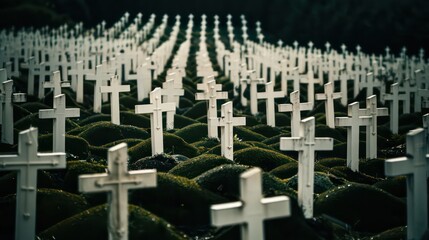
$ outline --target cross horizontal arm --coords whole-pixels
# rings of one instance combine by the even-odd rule
[[[79,192],[89,193],[90,192],[104,192],[109,191],[108,187],[101,187],[100,183],[98,182],[108,178],[108,174],[106,173],[101,173],[97,174],[85,175],[80,175],[79,178]]]
[[[390,159],[385,161],[385,175],[388,176],[393,176],[406,175],[412,173],[412,171],[410,168],[411,163],[409,159],[406,157],[398,157],[400,158],[396,158]]]
[[[281,138],[280,139],[280,150],[284,150],[282,151],[289,150],[300,151],[302,148],[302,137],[283,137]]]
[[[135,105],[135,113],[138,114],[150,114],[148,113],[152,114],[154,111],[155,105],[153,104],[149,104],[145,105]]]
[[[55,118],[56,116],[55,110],[53,109],[42,109],[40,110],[39,111],[39,118],[42,119],[48,119]]]
[[[240,200],[236,202],[227,203],[223,204],[219,204],[211,206],[211,219],[212,225],[219,227],[229,225],[239,224],[244,222],[244,221],[241,216],[242,214],[242,210],[243,204]]]
[[[270,219],[274,218],[285,217],[291,215],[290,201],[289,197],[285,196],[278,196],[274,197],[261,199],[261,203],[263,204],[264,210],[264,215],[266,219]]]

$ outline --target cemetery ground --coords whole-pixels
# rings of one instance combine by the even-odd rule
[[[315,136],[333,138],[333,151],[317,151],[314,157],[314,218],[306,219],[297,201],[298,173],[298,152],[280,150],[280,137],[291,137],[291,113],[275,112],[275,127],[267,125],[266,106],[265,101],[258,101],[258,114],[252,116],[250,106],[243,107],[239,96],[234,96],[234,85],[223,73],[216,59],[213,32],[207,31],[207,46],[213,67],[219,74],[215,79],[233,102],[234,117],[246,117],[246,126],[234,126],[233,161],[221,155],[221,142],[217,139],[208,137],[207,116],[207,101],[195,101],[195,94],[199,91],[197,86],[202,80],[197,74],[196,54],[198,50],[199,32],[194,30],[183,84],[184,93],[174,116],[174,128],[163,131],[164,153],[152,156],[151,139],[151,121],[148,114],[135,114],[135,105],[149,103],[149,99],[138,100],[137,82],[127,81],[131,91],[120,93],[120,126],[111,122],[111,107],[108,102],[101,105],[101,113],[93,113],[94,82],[84,81],[84,100],[81,104],[76,101],[76,93],[68,88],[61,89],[65,95],[67,108],[80,108],[80,117],[66,119],[65,149],[67,162],[65,170],[38,170],[36,234],[40,239],[108,239],[106,193],[83,193],[79,191],[78,180],[80,174],[106,173],[108,149],[120,143],[127,143],[129,157],[128,170],[157,169],[157,186],[153,188],[129,190],[129,239],[240,239],[240,226],[213,228],[210,221],[210,206],[240,200],[239,178],[241,173],[258,166],[262,171],[263,196],[267,197],[287,195],[291,202],[291,216],[264,221],[266,239],[397,239],[406,238],[407,229],[406,180],[405,176],[389,177],[385,176],[385,159],[405,156],[405,139],[408,131],[422,126],[422,116],[428,109],[419,112],[400,115],[398,134],[393,134],[389,128],[389,116],[378,117],[377,158],[365,159],[366,147],[364,126],[360,132],[359,152],[360,160],[358,173],[347,168],[347,129],[342,127],[330,128],[326,126],[325,101],[316,101],[312,110],[302,112],[302,119],[314,115],[316,123]],[[27,103],[14,103],[14,138],[18,139],[18,133],[32,127],[38,127],[38,152],[48,152],[53,150],[52,119],[39,119],[39,109],[52,109],[54,92],[50,91],[41,100],[34,96],[27,96]],[[0,176],[0,239],[14,239],[17,172],[1,171]],[[27,91],[26,69],[20,77],[13,77],[15,88],[23,93]],[[335,117],[347,117],[347,107],[334,100]],[[361,108],[365,107],[367,93],[364,89],[347,103],[358,101]],[[0,144],[1,153],[16,153],[18,145]],[[162,87],[167,74],[165,70],[152,83],[152,87]],[[183,28],[179,33],[173,52],[186,40]],[[300,91],[301,101],[307,101],[307,85],[302,84]],[[324,93],[323,85],[315,84],[314,93]],[[274,100],[278,104],[289,103],[289,97]],[[217,107],[220,117],[222,104],[229,100],[219,100]],[[281,84],[277,76],[274,89],[279,91]],[[353,97],[353,83],[349,83],[347,90]],[[377,102],[378,107],[387,107],[387,103]],[[264,92],[264,84],[258,86],[258,92]],[[250,89],[245,89],[245,97],[249,98]],[[288,85],[289,92],[293,92],[293,86]],[[334,93],[341,90],[336,84]],[[171,64],[171,58],[166,65],[167,70]],[[167,122],[164,115],[163,126]]]

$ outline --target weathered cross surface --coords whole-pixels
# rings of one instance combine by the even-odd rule
[[[337,117],[335,123],[336,127],[337,126],[347,127],[347,166],[353,171],[359,171],[359,143],[360,145],[359,135],[360,131],[359,130],[360,126],[368,126],[372,124],[372,120],[371,117],[359,117],[359,102],[355,102],[348,105],[348,117]]]
[[[327,151],[333,149],[333,138],[315,138],[315,117],[310,117],[302,120],[298,137],[284,137],[280,138],[280,150],[287,151],[299,151],[298,162],[298,204],[302,207],[305,218],[313,218],[313,204],[314,182],[314,171],[315,151]]]
[[[241,224],[241,240],[264,240],[264,220],[269,219],[286,217],[291,215],[290,199],[286,196],[279,196],[268,198],[263,198],[262,185],[262,174],[260,168],[253,168],[241,174],[240,179],[240,195],[241,201],[214,205],[211,206],[211,224],[217,227]]]
[[[18,153],[15,155],[0,155],[0,171],[17,171],[16,217],[15,222],[15,240],[22,240],[35,239],[36,211],[37,181],[37,172],[41,169],[61,169],[66,167],[66,162],[65,153],[38,153],[38,132],[37,128],[30,128],[30,129],[20,132],[18,142]]]
[[[331,128],[335,128],[335,115],[334,104],[334,100],[337,99],[341,98],[341,93],[335,93],[334,94],[333,89],[334,91],[332,82],[331,82],[324,84],[324,93],[320,93],[316,94],[316,100],[324,100],[325,102],[325,109],[326,125]]]
[[[157,186],[157,179],[156,170],[141,170],[128,172],[128,162],[127,143],[121,143],[109,149],[108,154],[108,173],[104,173],[79,176],[79,191],[87,193],[102,192],[108,192],[108,224],[109,240],[128,240],[128,192],[130,189],[149,188]]]
[[[208,100],[207,118],[208,130],[208,138],[218,138],[218,127],[217,104],[217,100],[222,99],[228,99],[228,92],[221,92],[222,88],[222,84],[216,84],[215,80],[212,80],[205,83],[198,84],[196,89],[204,91],[202,92],[198,92],[195,96],[196,100]]]
[[[39,119],[53,119],[53,152],[65,152],[65,136],[66,122],[66,118],[76,117],[80,117],[80,108],[66,108],[66,98],[64,94],[61,94],[54,97],[53,105],[53,109],[43,109],[39,110]]]
[[[429,169],[429,163],[428,161],[426,135],[424,129],[419,128],[409,132],[406,137],[406,144],[407,156],[398,158],[385,160],[385,176],[392,176],[407,175],[407,181],[407,239],[423,239],[423,237],[428,228],[427,187],[427,181]]]
[[[300,103],[300,98],[299,91],[295,91],[290,94],[290,100],[291,104],[281,104],[277,107],[279,107],[279,112],[291,112],[291,136],[294,137],[300,136],[298,131],[300,127],[301,117],[301,111],[307,111],[312,109],[312,104],[308,102],[304,103]]]
[[[272,81],[265,84],[265,92],[258,92],[257,95],[257,99],[266,99],[266,113],[267,125],[274,127],[275,127],[275,99],[277,98],[281,98],[285,97],[286,93],[282,91],[274,91],[274,82]]]
[[[61,75],[60,71],[56,71],[52,72],[51,78],[49,82],[44,82],[44,83],[43,87],[45,88],[54,89],[53,96],[54,97],[60,94],[61,94],[61,88],[70,87],[70,82],[64,81],[61,80]]]
[[[68,74],[72,76],[72,81],[71,85],[74,90],[75,90],[76,94],[76,100],[79,104],[84,102],[84,77],[92,73],[93,71],[89,69],[84,69],[84,65],[83,61],[80,61],[76,62],[76,68],[74,69],[69,69]]]
[[[163,102],[166,103],[173,103],[176,105],[175,106],[179,107],[179,101],[180,101],[179,97],[184,95],[184,89],[180,88],[175,88],[175,84],[174,80],[169,80],[163,83],[162,94]],[[174,116],[176,112],[174,111],[168,111],[166,114],[166,130],[169,130],[174,129]]]
[[[157,87],[150,94],[150,104],[142,105],[135,105],[135,114],[150,114],[151,124],[151,135],[152,155],[160,154],[164,152],[163,135],[162,112],[175,111],[176,109],[175,103],[162,103],[161,88]]]
[[[245,117],[233,117],[233,105],[231,101],[229,101],[221,106],[221,118],[218,119],[218,126],[221,127],[221,155],[228,159],[233,160],[233,126],[243,126],[247,123]]]
[[[110,82],[110,86],[101,86],[100,88],[100,92],[103,93],[110,93],[111,118],[111,121],[113,124],[120,125],[120,103],[119,94],[122,92],[129,92],[130,90],[130,86],[128,85],[121,85],[121,83],[118,75],[115,75],[111,77]]]
[[[97,65],[99,66],[96,66],[95,74],[89,74],[87,75],[85,80],[95,81],[94,91],[93,108],[93,112],[96,113],[101,113],[102,97],[102,95],[100,89],[104,82],[110,79],[112,75],[104,72],[103,66],[101,65]]]
[[[257,85],[265,83],[265,79],[256,77],[256,73],[253,71],[249,74],[249,78],[247,79],[243,79],[240,81],[250,84],[250,110],[252,115],[256,115],[258,113],[257,100]]]
[[[13,116],[14,118],[13,107],[13,103],[26,102],[26,94],[22,93],[13,93],[13,80],[8,80],[2,83],[3,91],[0,95],[0,105],[2,106],[0,110],[2,111],[1,115],[2,121],[2,130],[1,141],[2,143],[13,144],[14,142],[14,123]]]
[[[395,83],[391,85],[391,93],[389,94],[385,94],[384,96],[384,100],[389,101],[390,101],[390,129],[393,133],[397,134],[398,132],[399,106],[399,101],[406,101],[407,96],[403,94],[399,94],[399,83]]]
[[[359,117],[371,117],[371,123],[367,126],[366,135],[366,159],[372,159],[377,158],[377,117],[382,116],[388,116],[388,108],[377,108],[377,99],[376,95],[371,95],[373,96],[368,97],[366,101],[366,109],[359,109]]]

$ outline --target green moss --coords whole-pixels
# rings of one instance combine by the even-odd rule
[[[359,183],[368,184],[372,185],[378,181],[378,179],[360,172],[355,172],[353,171],[349,168],[345,166],[339,166],[331,168],[332,174],[333,172],[336,176],[341,177],[351,182]]]
[[[395,196],[400,198],[404,198],[408,196],[407,195],[406,176],[398,176],[394,177],[390,177],[374,184],[373,186],[381,189]]]
[[[291,134],[289,133],[281,133],[281,134],[268,138],[261,142],[268,145],[275,144],[279,143],[280,142],[280,138],[283,137],[291,137]]]
[[[317,137],[328,137],[333,138],[341,142],[347,141],[346,140],[347,135],[343,135],[338,129],[332,129],[325,125],[317,125],[315,131],[316,138]]]
[[[40,109],[47,109],[51,108],[51,107],[47,105],[40,102],[27,102],[20,105],[20,106],[28,111],[32,113],[38,113]]]
[[[108,239],[107,230],[107,220],[108,218],[106,205],[101,205],[82,212],[55,225],[38,235],[43,239],[52,239],[53,236],[56,239],[72,240],[79,239],[85,240],[100,239]],[[165,221],[151,213],[137,206],[129,205],[128,209],[129,213],[129,219],[128,230],[130,239],[158,239],[173,240],[186,239],[186,237]]]
[[[105,148],[109,148],[117,145],[121,143],[126,143],[128,147],[129,148],[130,148],[140,143],[145,140],[133,138],[129,138],[127,139],[123,139],[109,143],[106,144],[101,146],[101,147]]]
[[[146,139],[150,136],[146,131],[139,128],[133,126],[119,125],[114,124],[109,122],[101,122],[97,124],[79,134],[78,136],[83,138],[87,140],[91,145],[100,146],[105,144],[123,139],[131,138]]]
[[[376,159],[365,159],[360,161],[359,164],[359,171],[365,174],[372,176],[376,178],[384,178],[385,176],[385,167],[384,169],[385,163],[385,159],[382,159],[378,158]]]
[[[347,164],[347,163],[346,159],[340,158],[325,158],[320,160],[319,159],[318,163],[326,167],[346,166]]]
[[[251,145],[244,142],[236,141],[234,141],[233,146],[233,148],[234,152],[247,148],[252,147]],[[206,152],[206,153],[211,154],[221,155],[221,146],[219,143],[218,145],[212,148],[207,151]]]
[[[348,184],[333,189],[321,194],[314,202],[315,215],[326,214],[336,218],[348,224],[358,231],[373,232],[380,232],[395,227],[405,225],[406,206],[403,201],[386,192],[374,187],[362,184]]]
[[[135,126],[141,128],[150,128],[150,120],[148,116],[135,114],[131,112],[120,111],[120,119],[121,125],[130,125]],[[84,126],[92,123],[96,123],[102,121],[111,122],[111,117],[110,115],[102,114],[96,114],[98,115],[93,115],[84,119],[79,122],[79,125]]]
[[[191,143],[197,142],[203,138],[206,138],[208,134],[208,129],[207,124],[199,123],[195,123],[191,125],[190,125],[179,130],[175,132],[175,134],[185,140],[186,142]]]
[[[198,102],[194,104],[194,106],[185,112],[184,112],[183,116],[190,117],[188,118],[196,119],[203,116],[207,114],[207,105],[206,101],[198,101]]]
[[[181,138],[173,134],[164,133],[163,137],[164,141],[164,153],[170,154],[180,154],[190,158],[197,156],[199,153],[197,148],[187,143]],[[147,139],[129,149],[130,162],[133,162],[139,159],[152,155],[151,143],[151,139]]]
[[[210,224],[210,218],[209,213],[211,204],[214,204],[227,201],[225,199],[202,188],[192,180],[183,177],[175,176],[171,174],[163,173],[158,173],[157,188],[134,190],[129,202],[140,206],[150,211],[175,225],[185,227],[205,227]]]
[[[58,222],[82,211],[87,208],[87,204],[84,198],[80,196],[55,189],[37,189],[37,195],[36,212],[40,214],[36,214],[36,232],[39,232],[53,225]],[[1,221],[0,231],[2,234],[14,231],[14,221],[10,220],[15,219],[16,199],[16,194],[0,198],[0,210],[2,213],[0,216],[0,223]]]
[[[120,97],[120,104],[125,107],[125,108],[134,110],[136,104],[137,106],[139,103],[136,98],[134,98],[128,95],[124,95]]]
[[[290,127],[291,121],[290,117],[287,115],[283,113],[277,113],[275,114],[276,120],[276,126],[281,127]]]
[[[234,161],[239,164],[259,167],[265,171],[270,171],[275,168],[282,165],[287,163],[294,162],[295,160],[280,153],[270,150],[264,149],[257,147],[251,147],[234,152]]]
[[[259,134],[248,129],[244,127],[234,127],[233,132],[238,138],[244,141],[259,141],[261,142],[266,139],[263,135]]]
[[[194,178],[207,171],[215,167],[225,164],[230,164],[231,160],[224,158],[224,157],[212,154],[203,154],[199,156],[191,159],[190,159],[179,164],[170,170],[169,173],[172,174],[185,177],[190,179]]]
[[[332,182],[327,174],[319,172],[315,172],[314,175],[314,193],[319,194],[331,189],[335,187],[335,186]],[[293,189],[298,190],[298,177],[296,174],[287,180],[286,184],[289,188]]]
[[[197,121],[191,118],[186,117],[178,114],[175,114],[174,117],[174,122],[175,128],[180,129],[195,123],[199,123]]]
[[[73,160],[81,159],[79,160],[85,159],[88,157],[89,149],[89,143],[84,139],[80,137],[66,134],[65,137],[65,148],[66,156],[68,160],[75,159]],[[47,134],[45,135],[39,135],[39,151],[52,151],[53,147],[53,138],[52,134]]]
[[[220,143],[218,139],[212,138],[205,138],[201,140],[193,143],[191,145],[198,148],[201,153],[203,153],[214,147],[219,145]]]
[[[254,126],[249,129],[252,130],[252,131],[262,135],[268,138],[276,136],[282,133],[280,129],[276,127],[272,127],[267,125],[260,124],[258,125]]]
[[[407,239],[407,227],[403,226],[399,227],[398,227],[391,229],[390,229],[374,236],[371,236],[370,238],[366,238],[363,240],[382,240],[401,239]]]
[[[106,171],[106,166],[98,164],[86,162],[84,161],[68,161],[67,166],[66,173],[64,177],[64,189],[72,193],[79,193],[78,188],[78,179],[79,175],[88,174],[101,173],[105,173]]]
[[[257,147],[265,149],[274,151],[278,151],[279,153],[279,150],[277,149],[275,149],[270,146],[268,146],[268,145],[261,142],[255,141],[244,141],[242,142],[248,144],[253,147]]]
[[[167,172],[178,164],[178,161],[174,158],[169,155],[163,154],[157,154],[159,155],[145,157],[137,161],[130,165],[129,164],[129,169],[131,170],[152,169],[156,169],[158,173],[159,172]]]

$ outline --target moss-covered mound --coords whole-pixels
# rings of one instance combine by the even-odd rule
[[[193,119],[196,119],[205,115],[207,115],[207,102],[205,101],[198,101],[198,102],[194,104],[195,105],[184,113],[183,112],[183,116]]]
[[[315,201],[314,206],[315,215],[326,214],[336,218],[348,224],[358,231],[373,232],[380,232],[394,227],[406,225],[406,205],[402,200],[388,193],[377,188],[362,184],[350,184],[340,186],[321,194]]]
[[[36,232],[39,232],[51,226],[60,221],[76,214],[84,210],[88,207],[84,198],[80,196],[55,189],[37,189],[36,220]],[[5,233],[13,233],[15,228],[13,219],[15,219],[16,199],[16,194],[0,198],[0,210],[2,214],[0,214],[0,232]]]
[[[100,146],[104,145],[108,143],[124,139],[130,138],[145,139],[149,138],[149,133],[143,129],[132,126],[120,125],[116,125],[112,123],[108,122],[101,122],[96,124],[79,134],[78,136],[83,138],[88,141],[91,145]]]
[[[234,152],[247,148],[252,147],[252,146],[244,142],[238,141],[234,141],[233,146],[233,148]],[[212,154],[221,155],[221,146],[219,143],[218,145],[206,151],[207,154]]]
[[[366,159],[359,162],[359,169],[361,172],[374,177],[377,178],[384,178],[385,176],[385,167],[384,169],[385,163],[385,159],[382,159],[379,158],[375,159]]]
[[[157,188],[134,190],[129,201],[146,209],[168,221],[178,226],[189,227],[194,226],[205,227],[209,225],[210,219],[209,213],[211,204],[214,204],[227,201],[225,199],[202,188],[192,180],[166,173],[158,173]]]
[[[73,159],[75,160],[80,159],[85,159],[88,157],[89,151],[89,143],[84,139],[80,137],[66,134],[65,137],[65,150],[67,157],[68,160]],[[52,134],[47,134],[45,135],[40,135],[39,138],[39,151],[43,152],[52,151],[53,149],[53,138]]]
[[[82,212],[67,219],[55,225],[39,234],[39,237],[43,239],[58,239],[71,240],[80,239],[84,240],[103,239],[108,239],[107,228],[107,221],[108,217],[106,205],[101,205]],[[128,229],[129,235],[129,239],[154,239],[177,240],[186,239],[186,237],[164,220],[145,210],[137,206],[129,205],[128,211],[129,211]]]
[[[131,112],[127,112],[121,111],[120,114],[120,119],[121,125],[130,125],[142,128],[150,128],[150,120],[148,116],[135,114]],[[84,126],[92,123],[96,123],[102,121],[110,122],[111,120],[111,116],[106,114],[98,114],[87,117],[79,122],[79,125]]]
[[[399,227],[398,227],[391,229],[390,229],[374,236],[368,237],[370,238],[366,238],[363,240],[384,240],[403,239],[407,239],[407,227],[403,226]],[[427,235],[426,237],[421,238],[423,239],[427,239]]]
[[[28,111],[32,113],[38,113],[40,109],[47,109],[51,108],[51,107],[43,103],[39,102],[27,102],[20,105],[20,106]]]
[[[348,135],[343,135],[340,131],[339,129],[334,129],[330,128],[326,125],[317,125],[315,131],[315,136],[318,137],[329,137],[339,141],[342,142],[346,141],[346,136]]]
[[[253,131],[254,132],[260,134],[268,138],[276,136],[282,133],[280,128],[276,127],[272,127],[267,125],[261,124],[258,125],[254,126],[249,129]]]
[[[349,168],[345,166],[337,166],[339,167],[335,167],[331,168],[332,172],[338,177],[340,177],[352,182],[367,184],[371,185],[375,183],[379,180],[373,177],[360,172],[355,172],[353,171]]]
[[[175,114],[174,117],[174,127],[178,129],[180,129],[195,123],[197,123],[199,122],[191,118],[177,114]]]
[[[322,193],[335,187],[334,183],[332,183],[332,182],[327,174],[319,172],[315,172],[314,177],[314,193],[318,193],[316,194]],[[288,179],[286,183],[288,187],[293,189],[298,190],[298,177],[299,176],[295,175],[294,176]]]
[[[68,161],[67,166],[66,173],[64,177],[64,189],[67,191],[74,193],[79,193],[78,188],[78,179],[79,175],[88,174],[101,173],[105,173],[107,167],[103,165],[100,164],[90,163],[83,161]]]
[[[267,144],[267,145],[278,144],[280,142],[280,138],[283,137],[291,137],[291,134],[289,133],[281,133],[281,134],[268,138],[262,141],[262,143]]]
[[[191,159],[190,159],[179,164],[175,167],[170,170],[169,173],[174,175],[181,176],[191,179],[196,177],[205,172],[215,167],[225,164],[231,164],[232,161],[221,156],[212,154],[203,154],[199,156]]]
[[[1,172],[1,173],[5,174],[0,176],[0,197],[5,196],[11,194],[15,194],[17,189],[17,174],[16,170],[11,172]],[[59,184],[53,176],[48,172],[41,170],[40,169],[37,173],[37,188],[60,188]]]
[[[199,152],[197,148],[187,143],[181,138],[173,134],[164,133],[163,137],[164,141],[164,153],[171,154],[180,154],[190,158],[197,156]],[[151,144],[151,139],[147,139],[129,149],[130,162],[134,162],[140,159],[152,155]]]
[[[407,195],[406,176],[398,176],[394,177],[390,177],[374,184],[373,186],[381,189],[395,196],[400,198],[404,198],[408,196]]]
[[[101,147],[105,148],[109,148],[117,145],[121,143],[126,143],[128,147],[129,148],[130,148],[140,143],[145,140],[133,138],[128,138],[126,139],[122,139],[117,141],[111,142],[101,146]]]
[[[192,145],[198,148],[201,153],[203,153],[216,146],[220,144],[220,142],[218,139],[212,138],[203,138],[202,140],[195,142],[190,145]]]
[[[146,157],[139,160],[129,165],[129,169],[132,170],[151,169],[155,169],[159,172],[167,172],[178,164],[178,161],[174,158],[169,155],[165,154],[158,154],[158,155]]]
[[[52,125],[52,120],[50,119],[39,119],[39,116],[38,111],[37,113],[33,113],[22,118],[21,118],[14,123],[14,127],[19,130],[22,131],[27,129],[33,126],[37,126],[39,134],[42,134],[51,133],[53,128]],[[70,119],[66,119],[66,129],[71,129],[77,127],[79,126],[71,120]]]
[[[275,151],[260,148],[256,147],[252,147],[244,149],[234,152],[234,161],[239,164],[259,167],[265,171],[270,171],[275,168],[284,164],[296,161],[288,156],[282,154]]]
[[[208,129],[207,124],[199,123],[195,123],[193,124],[185,127],[175,132],[175,136],[176,135],[180,137],[184,140],[189,143],[193,143],[199,141],[204,138],[207,138],[208,133]]]
[[[326,158],[319,160],[317,163],[322,165],[326,167],[347,166],[347,162],[346,159],[340,158]]]
[[[240,139],[244,141],[261,141],[265,140],[265,137],[262,135],[257,133],[250,130],[245,127],[234,127],[233,132],[234,132],[234,136],[235,134],[239,140]]]

